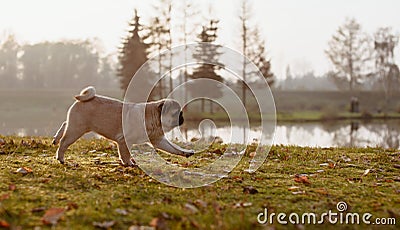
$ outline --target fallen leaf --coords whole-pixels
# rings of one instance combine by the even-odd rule
[[[294,180],[296,182],[306,184],[311,184],[311,182],[309,181],[307,176],[305,175],[300,175],[296,174]]]
[[[198,207],[203,208],[207,208],[207,202],[206,202],[202,200],[198,199],[195,201],[195,205]]]
[[[287,189],[290,191],[292,191],[300,189],[300,187],[296,186],[292,186]]]
[[[315,190],[315,192],[323,195],[328,195],[328,191],[324,188],[319,188]]]
[[[305,191],[296,191],[291,193],[294,195],[303,194],[305,194]]]
[[[119,208],[115,209],[115,213],[116,212],[119,214],[124,215],[128,215],[128,211],[124,209],[120,209]]]
[[[42,222],[45,224],[50,225],[56,225],[59,219],[64,215],[65,209],[63,208],[51,208],[47,210],[42,218]]]
[[[128,230],[155,230],[155,227],[147,226],[145,226],[133,225],[129,227]]]
[[[0,228],[9,228],[10,226],[10,225],[7,221],[3,220],[0,220]]]
[[[398,164],[394,164],[393,167],[396,168],[400,169],[400,165]]]
[[[193,205],[189,203],[187,203],[183,206],[193,214],[197,213],[198,211],[198,209]]]
[[[250,202],[238,202],[240,203],[236,203],[234,206],[234,208],[247,207],[252,206],[252,203]]]
[[[0,196],[0,201],[2,201],[8,199],[9,199],[10,195],[11,194],[4,194]]]
[[[10,183],[9,188],[10,191],[14,191],[16,189],[16,185],[15,184],[11,184]]]
[[[68,203],[66,208],[68,209],[66,210],[78,209],[79,206],[77,206],[79,205],[73,202],[70,202]]]
[[[256,152],[250,152],[249,155],[251,158],[255,157],[256,156]]]
[[[366,176],[371,170],[372,169],[366,169],[363,174],[362,176]]]
[[[33,213],[45,211],[47,209],[44,207],[36,207],[38,208],[34,208],[30,211]]]
[[[150,223],[150,226],[154,227],[156,229],[168,229],[167,224],[166,226],[166,222],[164,218],[153,218]]]
[[[243,188],[243,193],[248,194],[257,194],[258,192],[259,191],[252,186],[247,186]]]
[[[115,221],[106,221],[102,222],[93,222],[93,226],[105,229],[108,229],[112,227],[115,223]]]
[[[362,182],[362,178],[347,178],[347,181],[351,183],[358,182]]]
[[[5,140],[0,138],[0,146],[2,146],[6,144]]]
[[[20,167],[22,168],[18,168],[16,171],[16,173],[20,173],[25,175],[26,174],[31,173],[34,171],[30,168],[26,167]]]

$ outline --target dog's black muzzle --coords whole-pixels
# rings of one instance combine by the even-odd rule
[[[183,124],[184,120],[183,116],[183,112],[181,111],[179,115],[179,126]]]

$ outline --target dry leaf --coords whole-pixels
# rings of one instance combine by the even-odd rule
[[[0,146],[2,146],[6,144],[5,140],[0,138]]]
[[[15,184],[11,184],[10,183],[9,188],[10,191],[14,191],[16,189],[16,185]]]
[[[9,228],[10,226],[10,225],[7,221],[3,220],[0,220],[0,228]]]
[[[252,206],[252,203],[250,202],[238,202],[240,203],[236,203],[234,206],[234,208],[247,207]]]
[[[305,175],[300,175],[296,174],[294,180],[296,182],[306,184],[311,184],[311,182],[309,181],[307,176]]]
[[[128,230],[154,230],[157,228],[149,226],[143,226],[133,225],[129,227]]]
[[[251,158],[255,157],[256,156],[256,152],[250,152],[249,155]]]
[[[372,169],[366,169],[363,174],[362,176],[366,176],[371,170]]]
[[[198,209],[193,205],[189,203],[187,203],[183,206],[193,214],[197,213],[198,211]]]
[[[400,169],[400,165],[398,164],[394,164],[394,166],[393,164],[394,168],[396,168]]]
[[[10,195],[11,194],[4,194],[0,196],[0,201],[2,201],[8,199],[9,199]]]
[[[248,194],[254,194],[258,193],[258,190],[256,189],[252,186],[247,186],[243,188],[243,193]]]
[[[198,199],[195,201],[195,205],[200,208],[207,208],[207,202],[206,202],[202,200]]]
[[[58,220],[64,215],[65,209],[63,208],[51,208],[47,210],[42,218],[42,221],[44,224],[51,225],[49,224],[53,225],[57,224]]]
[[[168,228],[166,224],[166,222],[164,218],[153,218],[150,223],[150,227],[151,226],[157,229],[168,229]]]
[[[20,167],[22,168],[18,168],[16,171],[16,173],[26,174],[31,173],[34,171],[30,168],[26,167]]]
[[[294,186],[292,186],[287,189],[290,191],[298,190],[300,187]]]
[[[305,194],[305,191],[296,191],[291,193],[294,195],[303,194]]]
[[[124,215],[128,215],[128,211],[124,209],[120,209],[119,208],[115,209],[115,213],[116,212],[119,214]]]
[[[112,227],[115,223],[115,221],[106,221],[102,222],[93,222],[93,226],[105,229],[108,229]]]
[[[324,188],[319,188],[315,190],[315,192],[323,195],[328,195],[328,191]]]

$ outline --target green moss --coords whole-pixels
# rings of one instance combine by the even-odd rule
[[[0,201],[0,220],[5,220],[14,227],[32,228],[43,225],[41,219],[45,212],[37,208],[67,207],[65,214],[55,227],[57,229],[94,229],[93,222],[115,221],[114,229],[126,229],[132,225],[149,225],[153,218],[159,217],[165,219],[166,224],[172,229],[198,228],[203,229],[254,229],[266,227],[257,223],[257,215],[267,207],[270,212],[299,213],[310,212],[321,213],[336,209],[337,202],[344,201],[348,204],[350,212],[372,213],[374,217],[387,217],[396,216],[399,222],[400,208],[400,182],[396,182],[400,170],[392,166],[400,160],[397,151],[374,148],[303,148],[292,146],[275,146],[271,149],[268,159],[257,172],[250,174],[243,171],[247,166],[250,159],[247,154],[230,175],[209,186],[193,189],[183,189],[170,187],[153,180],[137,167],[129,168],[115,164],[118,160],[116,148],[105,140],[80,140],[69,148],[66,154],[66,164],[62,165],[56,162],[53,157],[56,147],[52,146],[50,138],[35,138],[1,137],[7,143],[0,147],[0,197],[8,193],[9,197]],[[184,163],[192,162],[191,167],[196,167],[208,162],[200,159],[218,157],[218,151],[214,150],[225,145],[214,145],[211,150],[216,152],[211,154],[206,151],[188,159],[166,155],[162,155],[172,162]],[[298,183],[294,181],[294,174],[307,174],[310,184]],[[14,173],[19,167],[30,167],[33,172],[26,175]],[[252,195],[243,193],[243,186],[252,186],[259,192]],[[184,206],[188,203],[195,205],[198,211],[193,213]],[[300,187],[296,190],[305,192],[295,195],[288,189],[293,186]],[[284,226],[274,223],[275,228],[281,229],[287,227],[296,228],[292,225]],[[338,225],[325,224],[325,228],[347,227]],[[9,184],[15,184],[16,190],[9,190]],[[240,203],[252,203],[247,207],[240,207]],[[366,228],[362,225],[355,225],[350,228]],[[117,210],[124,210],[126,215],[120,214]],[[371,169],[367,175],[363,176],[366,169]],[[319,225],[306,227],[318,229]]]

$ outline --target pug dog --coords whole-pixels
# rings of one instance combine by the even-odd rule
[[[99,134],[117,143],[118,147],[119,158],[122,164],[126,166],[130,166],[134,164],[131,159],[129,147],[135,144],[149,143],[154,147],[171,153],[187,157],[194,155],[194,151],[184,149],[166,139],[164,133],[168,132],[176,127],[180,126],[184,122],[182,110],[178,102],[171,99],[165,99],[157,101],[144,103],[130,103],[124,102],[108,97],[97,95],[94,87],[90,86],[82,90],[80,94],[75,96],[76,100],[69,109],[67,115],[67,119],[61,126],[54,137],[53,144],[59,144],[56,154],[56,158],[60,163],[64,163],[64,154],[68,147],[83,135],[91,131]],[[123,131],[123,119],[125,128]]]

